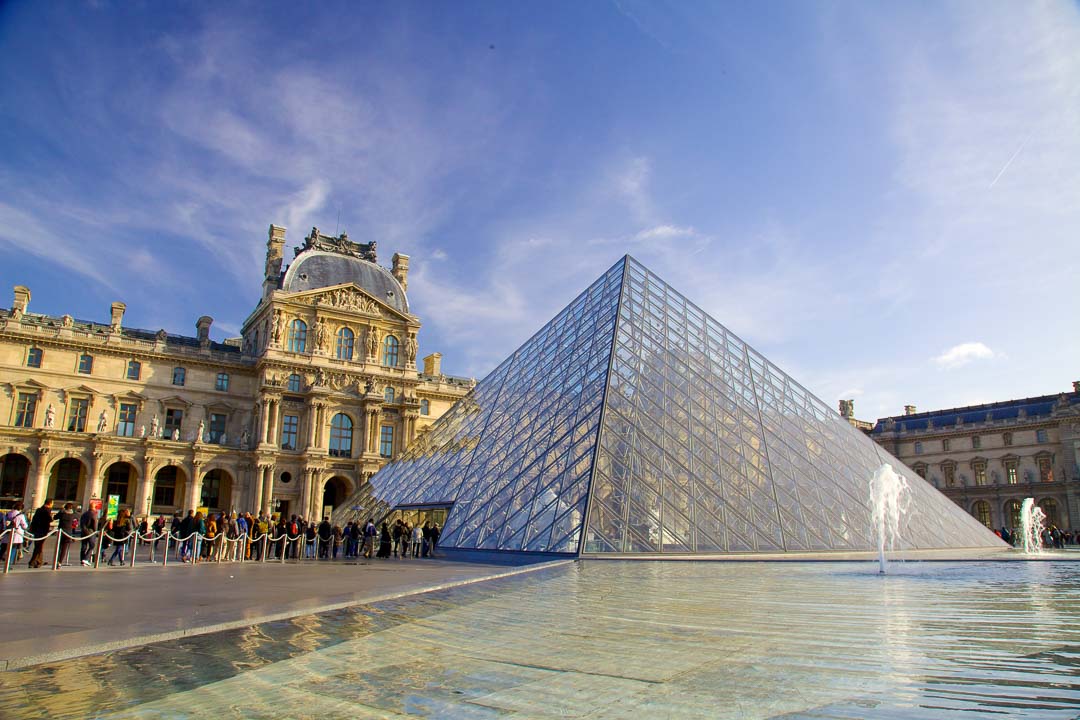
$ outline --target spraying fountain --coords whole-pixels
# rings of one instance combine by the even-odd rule
[[[900,537],[900,520],[907,508],[908,486],[906,479],[894,470],[892,466],[886,463],[881,465],[875,472],[870,482],[872,510],[872,524],[877,536],[879,555],[879,574],[886,574],[886,551],[895,549]]]
[[[1030,554],[1040,554],[1042,550],[1042,535],[1045,529],[1045,512],[1035,504],[1035,499],[1030,497],[1023,500],[1021,511],[1021,528],[1024,553]]]

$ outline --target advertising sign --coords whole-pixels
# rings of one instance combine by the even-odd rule
[[[107,519],[115,519],[118,517],[119,503],[120,498],[119,495],[109,495],[108,500]]]
[[[101,515],[101,511],[103,504],[102,499],[98,498],[91,498],[89,502],[89,509],[96,512],[98,517],[102,516]]]

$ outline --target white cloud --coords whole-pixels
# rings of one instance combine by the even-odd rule
[[[657,226],[644,230],[636,234],[635,238],[638,240],[663,239],[667,239],[681,237],[693,237],[697,234],[693,227],[681,227],[669,225],[657,225]]]
[[[977,360],[989,360],[1000,356],[983,343],[979,342],[967,342],[956,345],[933,359],[940,369],[953,369],[961,367]]]

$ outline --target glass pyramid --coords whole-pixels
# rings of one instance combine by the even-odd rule
[[[378,515],[394,507],[452,504],[439,544],[447,548],[589,554],[709,553],[870,550],[875,547],[869,500],[869,477],[885,461],[906,477],[912,494],[902,534],[904,548],[995,547],[1000,539],[634,259],[626,255],[474,388],[397,460],[382,469],[346,507],[357,507],[357,516]]]

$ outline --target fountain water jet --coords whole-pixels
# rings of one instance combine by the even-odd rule
[[[900,539],[900,519],[906,511],[909,489],[906,479],[894,470],[892,466],[886,463],[881,465],[875,472],[870,482],[871,502],[873,507],[872,524],[877,535],[879,555],[879,574],[886,574],[886,550],[894,550]]]
[[[1021,511],[1021,528],[1024,553],[1030,554],[1038,554],[1042,552],[1042,534],[1045,529],[1045,512],[1035,504],[1035,499],[1030,497],[1023,500]]]

